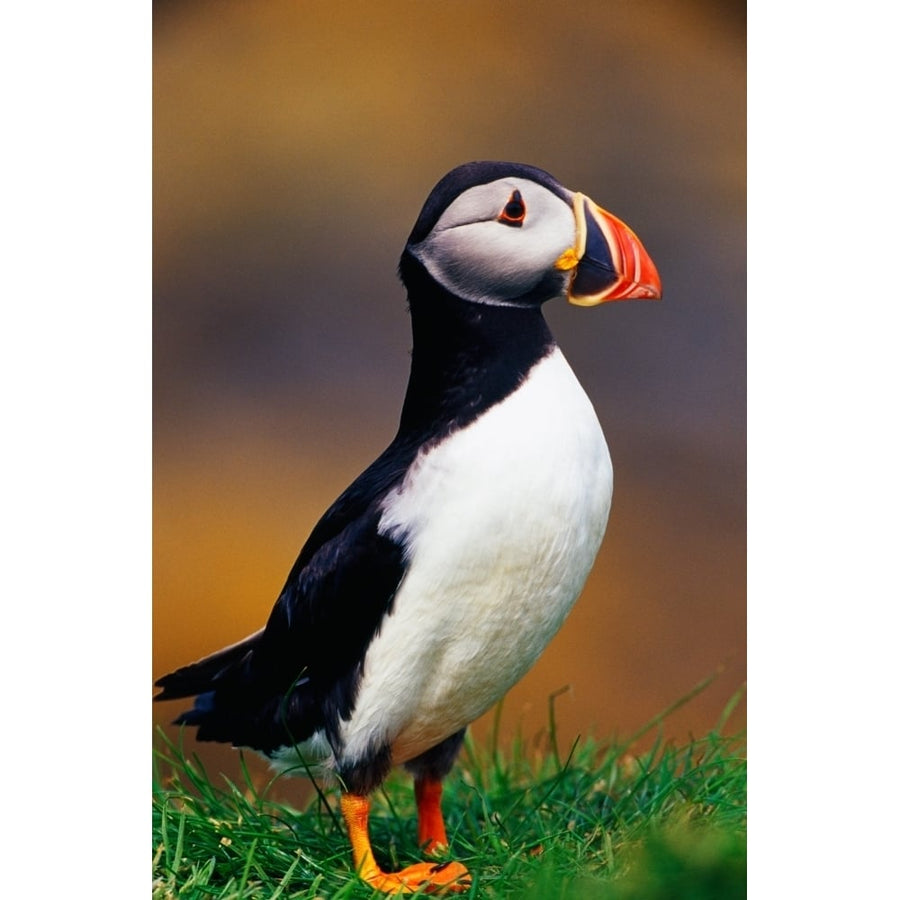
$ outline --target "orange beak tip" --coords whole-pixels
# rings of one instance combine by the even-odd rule
[[[601,208],[584,195],[577,195],[575,206],[577,238],[576,246],[580,251],[579,263],[570,282],[568,300],[575,305],[590,306],[609,301],[627,299],[662,299],[661,281],[656,267],[637,236],[624,222]]]

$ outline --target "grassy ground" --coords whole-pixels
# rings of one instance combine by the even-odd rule
[[[678,747],[658,739],[649,751],[631,756],[630,747],[659,727],[665,712],[633,738],[615,745],[584,741],[563,752],[554,745],[552,707],[547,751],[526,753],[520,740],[506,751],[469,742],[445,786],[444,806],[453,856],[467,865],[475,879],[465,897],[528,900],[725,900],[746,897],[746,764],[743,738],[722,736],[721,729],[738,696],[709,735]],[[191,900],[349,900],[378,896],[355,878],[335,794],[319,796],[303,813],[266,800],[266,790],[256,792],[248,776],[242,785],[209,778],[198,759],[187,759],[177,746],[160,737],[153,800],[153,899],[184,898]],[[373,846],[384,868],[400,868],[420,858],[416,848],[415,809],[410,780],[398,771],[375,798],[371,829]]]

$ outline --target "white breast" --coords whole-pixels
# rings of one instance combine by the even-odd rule
[[[419,456],[399,488],[387,499],[379,530],[407,543],[411,563],[391,610],[369,648],[353,716],[344,726],[344,758],[351,761],[385,740],[392,745],[395,764],[412,758],[482,715],[530,668],[561,625],[584,584],[605,531],[612,494],[612,469],[605,440],[592,406],[561,353],[557,349],[533,368],[525,382],[511,395],[468,426]]]

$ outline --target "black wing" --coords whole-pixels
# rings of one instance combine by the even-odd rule
[[[264,629],[241,642],[161,678],[155,683],[164,690],[154,699],[161,700],[197,695],[194,708],[182,714],[175,723],[198,726],[197,739],[226,742],[267,752],[304,740],[322,728],[337,751],[339,719],[350,717],[367,648],[391,605],[406,568],[402,544],[378,531],[383,496],[403,477],[414,450],[394,444],[347,489],[318,523],[298,556]]]

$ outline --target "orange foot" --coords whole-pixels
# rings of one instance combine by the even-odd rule
[[[434,863],[422,862],[410,866],[398,872],[393,873],[362,871],[359,875],[372,887],[386,894],[408,894],[423,890],[425,894],[449,893],[460,893],[466,891],[471,885],[471,877],[466,867],[457,862]]]
[[[466,867],[457,862],[420,862],[395,873],[384,873],[374,860],[368,833],[369,801],[365,796],[344,793],[341,797],[341,806],[353,852],[354,865],[359,877],[372,887],[387,894],[410,894],[421,890],[429,894],[449,892],[464,892],[471,886],[471,878]],[[426,838],[429,846],[447,845],[442,822],[437,837],[443,837],[444,841],[436,840],[434,831]]]

